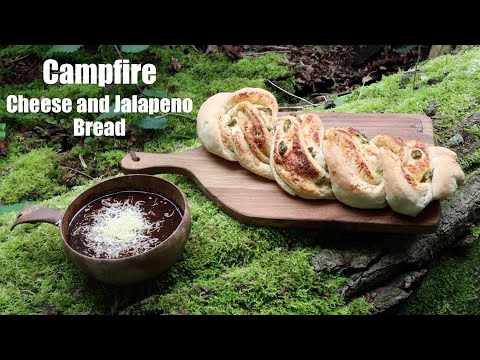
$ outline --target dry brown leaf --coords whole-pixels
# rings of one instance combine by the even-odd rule
[[[362,77],[362,84],[364,84],[373,80],[373,78],[369,75],[365,75],[367,76]]]
[[[223,48],[226,53],[230,58],[234,60],[242,58],[243,56],[241,49],[239,46],[231,45],[222,45]]]
[[[0,156],[6,156],[8,152],[8,148],[7,144],[4,140],[0,140]]]
[[[178,58],[172,57],[171,59],[170,70],[175,73],[179,71],[180,70],[182,66]]]

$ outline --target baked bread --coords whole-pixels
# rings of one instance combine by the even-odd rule
[[[268,91],[257,88],[245,88],[232,93],[222,93],[212,96],[201,106],[197,118],[197,133],[202,143],[208,151],[231,161],[237,161],[245,168],[256,174],[273,180],[273,176],[269,162],[270,149],[272,134],[278,112],[278,105],[274,96]]]
[[[387,135],[378,135],[373,138],[373,142],[380,148],[380,153],[383,164],[383,173],[385,184],[387,202],[393,210],[399,213],[411,216],[415,216],[427,206],[433,200],[432,179],[432,164],[429,149],[425,144],[415,140],[405,140]]]
[[[197,134],[205,148],[210,152],[227,160],[232,161],[236,161],[234,152],[227,147],[227,142],[228,140],[221,129],[221,120],[225,113],[226,100],[230,97],[231,93],[219,93],[207,99],[200,107],[197,117]]]
[[[464,183],[465,175],[459,164],[457,162],[457,157],[456,153],[444,147],[432,146],[429,150],[432,162],[432,191],[434,200],[442,200],[451,198],[458,187]]]
[[[378,148],[374,143],[356,129],[350,128],[333,128],[326,131],[323,149],[331,180],[333,193],[338,200],[347,205],[357,208],[369,209],[382,208],[386,207],[387,203],[385,197],[385,188],[382,173],[382,165]]]
[[[282,189],[292,195],[308,199],[334,199],[326,164],[323,154],[324,127],[319,117],[314,114],[304,114],[296,118],[292,116],[279,117],[274,135],[270,158],[270,165],[275,179]]]
[[[208,151],[227,160],[239,162],[241,166],[258,175],[276,181],[282,189],[292,195],[308,199],[336,199],[351,207],[369,209],[383,208],[388,205],[396,212],[415,217],[433,200],[449,199],[465,180],[465,176],[457,161],[457,155],[451,150],[436,146],[428,146],[416,140],[405,140],[387,135],[377,135],[371,141],[355,128],[334,128],[325,132],[321,119],[315,114],[305,114],[278,118],[278,105],[274,96],[266,90],[257,88],[246,88],[230,93],[219,93],[206,100],[199,109],[197,120],[197,133],[202,143]]]

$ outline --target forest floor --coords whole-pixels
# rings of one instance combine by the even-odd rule
[[[429,48],[423,46],[419,57],[418,48],[379,46],[352,47],[344,46],[246,46],[238,48],[214,49],[200,46],[150,47],[141,53],[128,55],[132,62],[153,62],[157,68],[157,82],[149,89],[167,92],[168,97],[191,97],[195,106],[190,118],[168,114],[166,128],[153,131],[139,128],[143,115],[126,113],[129,129],[126,139],[72,137],[70,115],[8,114],[5,109],[5,97],[11,93],[32,97],[99,97],[109,93],[130,96],[139,92],[135,85],[122,85],[100,88],[95,85],[46,86],[41,77],[41,62],[50,46],[21,46],[0,47],[0,123],[6,124],[6,136],[0,143],[0,257],[0,313],[177,313],[206,314],[229,313],[348,314],[369,313],[373,307],[363,295],[347,302],[337,291],[352,275],[337,271],[316,273],[311,260],[322,248],[328,248],[314,231],[282,230],[244,225],[226,215],[202,194],[194,183],[180,175],[161,175],[179,186],[187,196],[192,212],[193,228],[183,259],[157,280],[125,288],[112,288],[87,278],[72,265],[61,248],[58,229],[48,224],[23,225],[10,232],[9,228],[18,210],[28,202],[36,202],[63,209],[81,191],[104,178],[120,174],[119,161],[129,150],[172,152],[194,148],[199,145],[196,133],[195,117],[199,107],[209,96],[222,91],[233,91],[245,86],[262,87],[272,91],[283,106],[305,105],[272,85],[274,83],[287,91],[319,104],[315,111],[425,113],[434,120],[437,143],[456,150],[465,171],[472,174],[480,165],[480,90],[477,85],[480,78],[480,47],[465,48],[454,55],[447,55],[424,62]],[[478,313],[479,227],[472,223],[472,233],[462,247],[443,255],[432,265],[426,279],[401,308],[400,313]],[[98,48],[85,47],[73,53],[52,55],[61,62],[79,63],[112,62],[119,57],[112,45]],[[413,68],[419,59],[418,72],[414,77],[404,71]],[[93,120],[95,116],[82,114],[82,118]]]

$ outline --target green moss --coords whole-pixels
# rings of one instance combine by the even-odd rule
[[[473,246],[465,253],[454,255],[443,256],[436,261],[425,281],[421,284],[419,288],[408,300],[402,313],[407,314],[465,314],[467,315],[480,314],[480,303],[478,297],[480,290],[480,247],[478,239]]]
[[[8,145],[8,149],[7,156],[3,157],[0,157],[0,171],[1,171],[11,164],[22,154],[32,150],[32,149],[26,147],[25,142],[21,142],[14,136],[8,131],[8,125],[7,127],[7,137],[5,141]]]
[[[435,314],[476,315],[480,314],[480,224],[472,226],[471,231],[474,241],[466,248],[457,249],[441,257],[435,261],[429,272],[426,280],[422,283],[418,289],[408,300],[401,310],[401,314]]]
[[[370,307],[362,297],[347,304],[338,293],[338,289],[347,279],[335,273],[316,275],[310,261],[317,248],[304,249],[301,245],[288,250],[287,240],[291,238],[291,232],[243,225],[227,216],[205,197],[192,182],[181,176],[163,175],[167,179],[176,183],[187,196],[191,208],[193,223],[191,236],[186,246],[183,260],[175,265],[166,273],[153,281],[125,288],[108,287],[86,277],[73,266],[61,247],[58,229],[49,224],[21,225],[10,233],[9,228],[15,217],[15,212],[0,216],[0,264],[3,268],[0,278],[0,313],[9,314],[40,313],[46,309],[60,313],[71,314],[82,312],[108,314],[150,295],[161,294],[150,298],[134,311],[144,313],[171,313],[186,309],[194,313],[286,313],[299,314],[306,313],[325,314],[369,313]],[[43,203],[48,206],[63,209],[86,187],[82,187]],[[204,289],[213,296],[207,299]]]
[[[471,168],[480,164],[480,150],[478,149],[470,153],[459,159],[459,163],[465,171]]]
[[[105,171],[112,168],[118,167],[122,158],[125,156],[125,152],[120,150],[111,150],[113,151],[101,152],[97,153],[96,157],[97,159],[97,166],[96,166],[98,171],[103,173]]]
[[[480,224],[477,225],[472,227],[472,235],[477,239],[479,239],[480,237]]]
[[[476,136],[476,137],[480,138],[480,126],[476,125],[475,126],[471,126],[471,127],[467,129],[468,133],[469,133]]]
[[[50,47],[50,45],[10,45],[0,50],[0,58],[18,56],[35,55],[41,57]]]
[[[204,279],[199,279],[192,284],[184,285],[174,288],[167,295],[160,295],[150,298],[135,310],[136,313],[180,313],[186,311],[191,314],[333,314],[364,313],[369,311],[368,305],[360,299],[356,300],[351,307],[347,306],[337,290],[346,280],[330,275],[317,276],[311,265],[310,260],[314,253],[313,249],[302,249],[291,251],[274,249],[243,267],[232,267],[225,270],[219,277]]]
[[[65,191],[65,187],[58,185],[55,181],[60,175],[57,168],[57,164],[61,156],[50,149],[36,149],[27,154],[20,156],[12,165],[11,171],[0,179],[0,199],[6,204],[11,204],[20,201],[42,199],[48,198]]]

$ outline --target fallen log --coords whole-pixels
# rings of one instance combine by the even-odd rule
[[[442,203],[442,218],[439,228],[435,233],[410,236],[403,236],[379,235],[380,239],[371,239],[366,248],[362,249],[362,257],[370,260],[368,266],[364,266],[361,271],[353,274],[350,281],[339,291],[348,299],[370,292],[374,289],[388,286],[395,287],[395,282],[399,283],[397,278],[414,270],[423,268],[441,251],[452,246],[468,234],[472,222],[480,219],[480,175],[474,175],[469,178],[463,187],[459,189],[453,198]],[[314,266],[318,269],[323,268],[322,253],[314,257]],[[343,265],[344,269],[356,269],[352,264],[344,261]],[[339,250],[343,253],[351,251],[351,249]],[[382,306],[381,311],[388,310],[387,306]],[[379,256],[379,251],[384,254]],[[417,281],[421,276],[416,276]],[[392,302],[392,306],[398,302]]]

